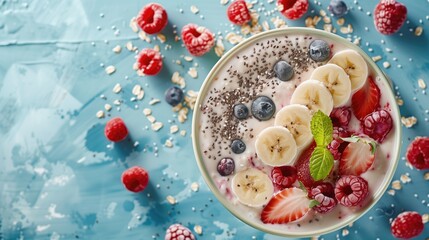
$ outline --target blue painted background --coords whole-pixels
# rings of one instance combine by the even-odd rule
[[[196,225],[202,226],[203,234],[198,239],[280,239],[275,236],[265,234],[249,227],[233,217],[210,193],[199,172],[193,155],[190,134],[191,112],[185,124],[177,123],[177,114],[163,101],[152,107],[148,102],[153,98],[163,99],[163,93],[171,84],[172,72],[179,71],[187,83],[186,89],[198,91],[205,76],[218,59],[213,50],[203,57],[194,58],[193,62],[185,62],[181,56],[188,54],[179,42],[174,42],[173,31],[191,22],[206,26],[218,35],[232,31],[225,14],[226,8],[216,0],[199,1],[195,0],[161,1],[169,15],[169,24],[163,32],[171,49],[165,50],[165,45],[155,39],[149,44],[139,39],[129,26],[129,22],[148,1],[52,0],[0,0],[0,239],[163,239],[166,228],[171,224],[179,222],[191,229]],[[404,132],[401,156],[405,154],[406,147],[415,136],[429,136],[429,97],[417,84],[417,79],[423,78],[429,85],[429,0],[404,0],[409,12],[406,24],[394,36],[383,36],[374,30],[372,14],[376,1],[346,1],[351,9],[345,20],[353,25],[354,31],[348,38],[361,37],[361,47],[371,56],[381,55],[383,59],[378,64],[388,60],[392,66],[384,71],[394,80],[396,94],[405,101],[400,108],[402,116],[415,116],[419,122],[410,129],[403,127]],[[393,196],[385,194],[376,207],[347,229],[349,234],[343,237],[341,230],[322,237],[326,239],[391,239],[389,220],[404,210],[416,210],[422,214],[429,213],[429,184],[423,177],[426,172],[410,169],[402,159],[393,180],[398,180],[402,174],[409,174],[412,180]],[[158,44],[165,58],[163,71],[157,77],[138,77],[132,69],[135,56],[124,47],[129,40],[140,49]],[[110,116],[122,116],[130,130],[130,137],[124,142],[112,145],[103,136],[104,123],[110,118],[98,119],[94,114],[107,103],[113,106]],[[133,194],[125,190],[120,181],[123,170],[132,165],[141,165],[150,172],[150,185],[143,193]],[[259,0],[252,8],[261,11],[260,23],[265,19],[273,26],[269,20],[275,16],[282,16],[276,11],[267,17],[263,13],[275,9],[275,4]],[[286,21],[291,26],[304,26],[304,19],[327,7],[327,1],[311,2],[309,12],[299,21]],[[164,127],[156,133],[150,129],[150,123],[141,111],[149,106],[157,120],[164,123]],[[130,102],[132,86],[140,83],[146,92],[143,101]],[[174,124],[187,131],[186,136],[170,134],[169,127]],[[198,78],[193,80],[185,72],[197,62]],[[104,67],[114,65],[118,70],[112,75],[105,74]],[[425,28],[422,36],[416,37],[413,32],[416,25]],[[120,94],[113,94],[112,89],[117,82],[124,88]],[[165,199],[169,194],[179,200],[176,205],[169,204]],[[191,191],[191,182],[199,182],[200,188],[198,192]],[[112,48],[118,44],[124,46],[120,54],[113,53]],[[174,144],[174,148],[165,148],[164,143],[170,137]],[[117,99],[124,100],[119,110],[112,102]],[[196,5],[200,10],[198,14],[191,13],[190,5]],[[429,236],[427,225],[419,240]],[[224,40],[227,49],[233,47]],[[174,60],[181,60],[182,65],[177,65]],[[317,27],[323,27],[323,20]]]

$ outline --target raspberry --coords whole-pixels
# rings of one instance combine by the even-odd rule
[[[136,65],[137,69],[138,69],[147,75],[154,75],[158,74],[161,70],[163,65],[162,60],[162,58],[159,52],[154,50],[155,49],[146,48],[141,51],[137,57]]]
[[[312,208],[317,212],[322,213],[326,213],[330,211],[337,205],[337,201],[335,197],[334,189],[331,183],[324,182],[312,188],[310,192],[309,193],[309,197],[321,203]]]
[[[362,122],[363,132],[370,137],[380,143],[382,143],[392,128],[393,122],[391,117],[389,113],[385,110],[378,110],[380,111],[376,111],[369,114],[364,118]]]
[[[415,237],[422,233],[424,226],[422,217],[419,213],[412,211],[407,211],[400,213],[393,221],[391,225],[391,231],[394,237],[403,239],[407,239]]]
[[[344,141],[340,138],[343,138],[350,137],[350,133],[346,130],[340,127],[334,127],[333,130],[333,139],[331,143],[326,147],[329,149],[332,154],[334,158],[334,160],[339,160],[344,149],[347,147],[348,144],[349,143]]]
[[[348,127],[351,117],[351,109],[348,107],[341,107],[339,108],[334,108],[330,115],[331,121],[332,119],[333,126],[342,127]]]
[[[274,167],[272,170],[271,175],[272,179],[275,184],[279,185],[280,188],[286,188],[291,187],[294,182],[296,181],[297,177],[297,171],[295,167],[291,166],[283,166],[279,167]]]
[[[118,118],[114,118],[107,122],[106,126],[105,127],[105,135],[107,139],[114,142],[118,142],[123,140],[127,137],[128,133],[127,127],[121,118],[117,117]]]
[[[144,168],[138,166],[134,166],[124,171],[122,175],[122,182],[126,188],[130,191],[135,192],[139,192],[144,190],[148,184],[149,180],[149,176],[147,172]]]
[[[429,167],[429,137],[417,137],[412,141],[408,147],[406,155],[408,162],[412,164],[415,168],[420,169],[428,169]]]
[[[366,180],[358,176],[349,175],[345,175],[340,178],[336,183],[335,190],[335,196],[339,203],[344,206],[349,207],[356,206],[363,202],[363,201],[368,195],[368,184]]]
[[[383,34],[388,35],[392,34],[398,31],[401,27],[406,19],[407,15],[407,8],[402,4],[393,0],[381,0],[376,6],[374,13],[374,23],[376,28],[379,32]]]
[[[195,240],[195,237],[191,231],[187,228],[180,224],[173,224],[167,229],[165,237],[165,240]]]
[[[150,3],[143,7],[136,19],[137,23],[143,31],[149,34],[154,34],[159,32],[163,30],[167,24],[168,20],[168,18],[167,14],[165,10],[161,5],[154,3]]]
[[[228,7],[227,12],[228,19],[234,24],[241,25],[247,23],[251,18],[250,14],[245,1],[243,0],[236,0]]]
[[[288,19],[293,20],[295,20],[301,17],[307,12],[308,8],[309,5],[308,0],[278,0],[277,4],[278,4],[280,12]]]
[[[195,24],[186,24],[182,29],[181,35],[183,40],[184,44],[190,53],[195,56],[201,56],[208,52],[213,47],[214,43],[214,37],[213,33],[208,30],[207,28],[199,26]]]

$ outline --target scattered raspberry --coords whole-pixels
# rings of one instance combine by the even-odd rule
[[[347,128],[351,118],[351,111],[349,107],[341,107],[339,108],[334,108],[330,115],[331,121],[332,119],[333,126],[342,127]]]
[[[271,175],[272,179],[275,184],[279,185],[280,188],[286,188],[291,187],[294,182],[296,181],[297,177],[297,171],[295,167],[291,166],[283,166],[279,167],[274,167],[272,170]]]
[[[165,237],[165,240],[195,240],[195,238],[192,232],[187,228],[180,224],[173,224],[167,229]]]
[[[233,23],[239,25],[241,25],[247,23],[251,18],[250,14],[245,1],[243,0],[236,0],[228,7],[227,12],[228,19]]]
[[[128,133],[127,127],[121,118],[117,117],[118,118],[114,118],[107,122],[106,126],[105,127],[105,135],[107,139],[114,142],[118,142],[123,140],[127,137]]]
[[[356,206],[360,204],[368,195],[368,184],[366,180],[360,177],[351,175],[345,175],[340,178],[336,183],[335,190],[335,196],[339,203],[344,206],[349,207]]]
[[[349,143],[344,141],[340,138],[345,138],[350,137],[350,133],[348,131],[341,127],[334,127],[333,130],[333,139],[331,143],[327,146],[328,150],[333,154],[334,160],[339,160],[341,157],[341,155],[344,150],[347,146],[348,144]]]
[[[287,18],[291,20],[295,20],[301,17],[307,12],[308,8],[309,5],[308,0],[278,0],[279,11]]]
[[[199,26],[195,24],[186,24],[182,29],[181,35],[183,40],[184,44],[190,53],[195,56],[201,56],[208,52],[213,47],[214,43],[214,37],[213,33],[208,30],[207,28]]]
[[[334,188],[331,183],[324,182],[314,187],[313,187],[309,193],[309,197],[321,203],[312,208],[317,212],[322,213],[326,213],[330,211],[337,205],[337,201],[335,198]]]
[[[412,141],[408,147],[406,155],[408,162],[412,164],[415,168],[420,169],[428,169],[429,167],[429,137],[417,137]]]
[[[382,143],[392,128],[393,122],[391,117],[389,113],[385,110],[380,110],[369,114],[363,119],[362,124],[363,132],[370,137],[380,143]]]
[[[376,28],[379,32],[383,34],[388,35],[392,34],[398,31],[401,27],[406,19],[407,15],[407,8],[401,3],[397,2],[394,0],[381,0],[376,6],[374,13],[374,23]]]
[[[124,171],[122,175],[122,182],[126,188],[130,191],[135,192],[139,192],[144,190],[148,184],[149,180],[149,176],[147,172],[144,168],[138,166],[134,166]]]
[[[377,85],[371,76],[369,76],[365,85],[355,93],[353,94],[352,99],[351,107],[354,114],[359,120],[363,119],[364,117],[373,112],[379,107],[380,97],[381,93]]]
[[[312,187],[315,182],[310,173],[309,165],[310,157],[316,146],[316,142],[313,142],[307,149],[302,152],[295,165],[295,166],[297,170],[297,179],[300,181],[308,188]]]
[[[161,54],[153,49],[147,48],[141,51],[137,57],[137,63],[136,61],[137,68],[141,70],[144,74],[149,75],[154,75],[158,74],[161,70],[163,65],[162,60]]]
[[[140,11],[140,12],[136,19],[137,23],[143,31],[149,34],[154,34],[159,32],[163,30],[167,24],[168,20],[167,12],[165,10],[161,5],[155,3],[151,3],[147,5]]]
[[[419,213],[411,211],[405,211],[398,215],[393,221],[391,225],[391,231],[394,237],[404,239],[409,239],[417,236],[423,232],[424,226],[422,217]]]

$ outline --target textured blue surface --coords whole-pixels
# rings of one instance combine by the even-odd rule
[[[143,41],[129,28],[129,21],[147,1],[19,0],[0,0],[0,239],[127,239],[163,239],[165,230],[170,224],[179,222],[191,229],[196,225],[202,226],[203,232],[200,239],[280,239],[275,236],[265,234],[249,227],[233,217],[210,193],[199,172],[193,155],[190,134],[191,112],[184,124],[177,122],[177,116],[164,101],[152,106],[148,104],[152,98],[163,99],[163,93],[171,84],[172,72],[179,71],[187,83],[186,90],[198,90],[208,72],[218,59],[213,50],[208,54],[189,63],[181,57],[188,53],[173,37],[174,24],[178,29],[190,22],[206,26],[218,35],[232,31],[225,15],[226,6],[221,5],[218,0],[202,1],[193,0],[162,1],[169,15],[169,24],[163,32],[168,40],[162,45],[155,37],[150,44]],[[376,1],[346,1],[351,8],[345,22],[353,25],[354,32],[347,37],[361,37],[361,47],[371,56],[381,55],[383,59],[378,64],[389,61],[392,66],[385,70],[396,86],[395,91],[405,102],[400,108],[402,116],[415,116],[419,122],[410,129],[404,127],[401,158],[414,136],[429,136],[429,96],[416,84],[419,77],[429,83],[429,0],[403,1],[408,9],[408,20],[399,33],[392,36],[383,36],[374,30],[372,17],[366,13],[373,11]],[[426,172],[410,169],[402,159],[393,180],[399,180],[401,175],[408,174],[412,180],[393,196],[385,194],[376,207],[347,229],[350,233],[344,237],[342,230],[322,237],[325,239],[391,239],[389,220],[404,210],[415,210],[422,214],[429,213],[429,184],[423,177]],[[158,44],[164,57],[164,69],[157,77],[138,77],[132,69],[135,55],[123,47],[121,54],[112,53],[112,48],[117,45],[123,46],[130,41],[140,49]],[[123,117],[132,135],[126,141],[112,146],[103,136],[104,124],[110,117],[99,119],[94,115],[108,103],[115,107],[108,114]],[[151,178],[149,187],[142,194],[133,194],[123,189],[120,179],[123,170],[132,165],[140,165],[148,170]],[[261,11],[260,24],[266,18],[273,28],[270,18],[281,15],[275,10],[275,4],[259,0],[252,9]],[[327,1],[317,2],[311,1],[309,12],[299,21],[286,21],[291,26],[304,26],[305,17],[314,15],[327,7]],[[153,132],[142,110],[147,107],[151,108],[157,120],[165,124],[159,132]],[[143,101],[131,102],[131,90],[135,84],[141,84],[146,92]],[[170,133],[169,127],[175,124],[187,132],[186,136]],[[197,62],[198,78],[193,80],[186,72]],[[104,67],[114,65],[118,71],[111,75],[105,74]],[[413,30],[421,25],[425,32],[419,37],[415,37]],[[113,94],[112,87],[119,82],[123,88],[121,93]],[[179,201],[173,206],[165,200],[169,194]],[[199,192],[192,191],[190,185],[194,182],[200,183]],[[164,147],[165,140],[172,138],[173,148]],[[196,5],[200,10],[198,14],[191,13],[190,5]],[[424,239],[429,236],[428,226],[418,239]],[[119,110],[113,103],[117,98],[123,101]],[[233,47],[224,40],[227,49]],[[171,45],[171,49],[165,49],[165,44]],[[322,28],[323,20],[316,27]],[[174,60],[181,60],[180,66]],[[265,16],[272,9],[272,14]]]

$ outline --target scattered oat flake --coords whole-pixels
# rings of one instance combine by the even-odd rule
[[[164,144],[166,147],[171,148],[173,147],[173,144],[171,140],[167,139]]]
[[[372,57],[372,59],[375,63],[376,62],[382,59],[383,58],[379,55]]]
[[[152,129],[152,130],[156,131],[160,130],[163,126],[163,123],[159,122],[155,122],[151,125]]]
[[[428,222],[429,220],[429,214],[426,214],[426,213],[422,215],[422,220],[424,224]]]
[[[349,234],[349,230],[345,229],[343,229],[342,232],[342,236],[347,236]]]
[[[166,36],[161,33],[158,33],[157,36],[158,40],[162,43],[165,43],[166,41]]]
[[[267,21],[263,21],[262,24],[263,30],[266,31],[270,30],[270,27],[268,22]]]
[[[345,19],[343,18],[341,18],[337,20],[337,24],[340,26],[341,26],[345,23]]]
[[[197,192],[199,189],[199,184],[197,182],[193,182],[191,185],[191,190],[195,192]]]
[[[334,31],[333,30],[333,28],[332,24],[325,24],[323,27],[325,31],[330,32]]]
[[[185,107],[184,107],[180,109],[178,113],[178,119],[180,123],[184,123],[187,119],[187,115],[189,111],[189,109]]]
[[[116,69],[113,65],[109,65],[111,66],[107,66],[105,69],[105,72],[109,75],[113,74],[116,70]]]
[[[153,105],[160,102],[160,99],[157,99],[156,98],[152,99],[149,103],[151,105]]]
[[[400,106],[402,106],[404,103],[404,101],[400,98],[396,98],[396,103]]]
[[[392,188],[396,190],[400,190],[402,189],[401,182],[398,180],[396,180],[392,182]]]
[[[104,118],[105,114],[104,115],[104,111],[101,110],[96,113],[96,117],[100,119],[103,118]]]
[[[192,68],[189,68],[188,74],[193,78],[197,78],[198,77],[198,73],[196,69],[197,68],[190,67]]]
[[[424,175],[424,179],[427,180],[429,180],[429,172],[426,172]]]
[[[132,94],[136,96],[142,91],[142,89],[141,85],[137,84],[133,87],[132,92]]]
[[[134,49],[133,43],[130,41],[126,43],[125,47],[126,47],[128,51],[133,51]]]
[[[122,88],[120,84],[118,82],[113,88],[113,90],[111,90],[115,93],[117,93],[121,92]]]
[[[175,198],[173,196],[169,195],[166,197],[166,200],[172,205],[176,204],[177,203]]]
[[[396,192],[395,190],[391,189],[387,191],[387,195],[388,194],[392,196],[394,196]]]
[[[190,62],[194,59],[190,56],[184,56],[184,60],[188,62]]]
[[[117,99],[113,101],[113,104],[117,106],[121,105],[121,101]]]
[[[420,26],[419,26],[415,29],[414,34],[417,36],[421,36],[423,32],[423,28]]]
[[[387,69],[388,68],[390,67],[390,63],[386,61],[384,62],[383,63],[383,67]]]
[[[156,119],[155,117],[151,115],[147,115],[147,119],[152,123],[155,123]]]
[[[411,182],[411,178],[407,175],[406,174],[402,174],[400,178],[401,182],[405,184],[406,183],[407,183]]]
[[[200,10],[196,7],[198,6],[192,5],[191,5],[190,9],[192,13],[197,14],[199,11]]]
[[[180,76],[180,73],[176,71],[176,72],[173,73],[171,80],[173,83],[178,85],[183,88],[187,85],[186,84],[184,78]]]
[[[147,35],[145,32],[141,31],[140,31],[138,35],[140,39],[141,39],[147,42],[148,43],[152,42],[151,41],[151,40]]]
[[[133,32],[137,33],[139,30],[136,20],[136,18],[134,17],[130,20],[130,24],[129,25]]]
[[[418,86],[422,89],[426,89],[427,86],[426,85],[425,81],[422,79],[418,79]]]
[[[138,101],[139,100],[142,100],[144,96],[145,93],[143,89],[141,89],[141,90],[137,96]]]
[[[105,104],[104,106],[105,110],[109,112],[112,108],[113,107],[109,104]]]
[[[230,1],[228,0],[220,0],[220,4],[225,5]]]
[[[202,233],[202,227],[199,225],[195,225],[194,228],[195,233],[197,233],[199,235],[203,234]]]
[[[414,126],[417,122],[417,118],[413,116],[409,117],[403,117],[402,115],[401,120],[402,124],[407,128],[410,128]]]
[[[176,133],[179,129],[180,128],[176,125],[172,125],[171,127],[170,125],[170,133],[172,134]]]
[[[181,136],[185,136],[187,132],[185,131],[187,130],[181,130],[180,133]]]
[[[243,37],[233,32],[231,32],[227,34],[225,38],[228,41],[232,44],[234,45],[239,43],[239,42],[243,41]]]
[[[117,45],[111,50],[115,53],[120,53],[122,49],[123,48],[119,45]]]
[[[359,37],[357,38],[355,38],[353,42],[355,45],[359,46],[360,44],[361,38]]]
[[[278,28],[282,28],[287,27],[287,25],[285,21],[278,16],[274,17],[276,18],[271,18],[271,22],[275,25],[273,26],[278,29]]]
[[[331,23],[331,18],[330,18],[327,16],[323,17],[324,24],[325,23],[329,23],[327,24]]]
[[[224,54],[225,49],[223,44],[222,39],[217,39],[215,47],[215,49],[214,49],[217,56],[220,57]]]
[[[143,109],[143,114],[144,112],[145,116],[147,116],[151,115],[152,111],[152,110],[148,108],[144,108],[146,109]]]

